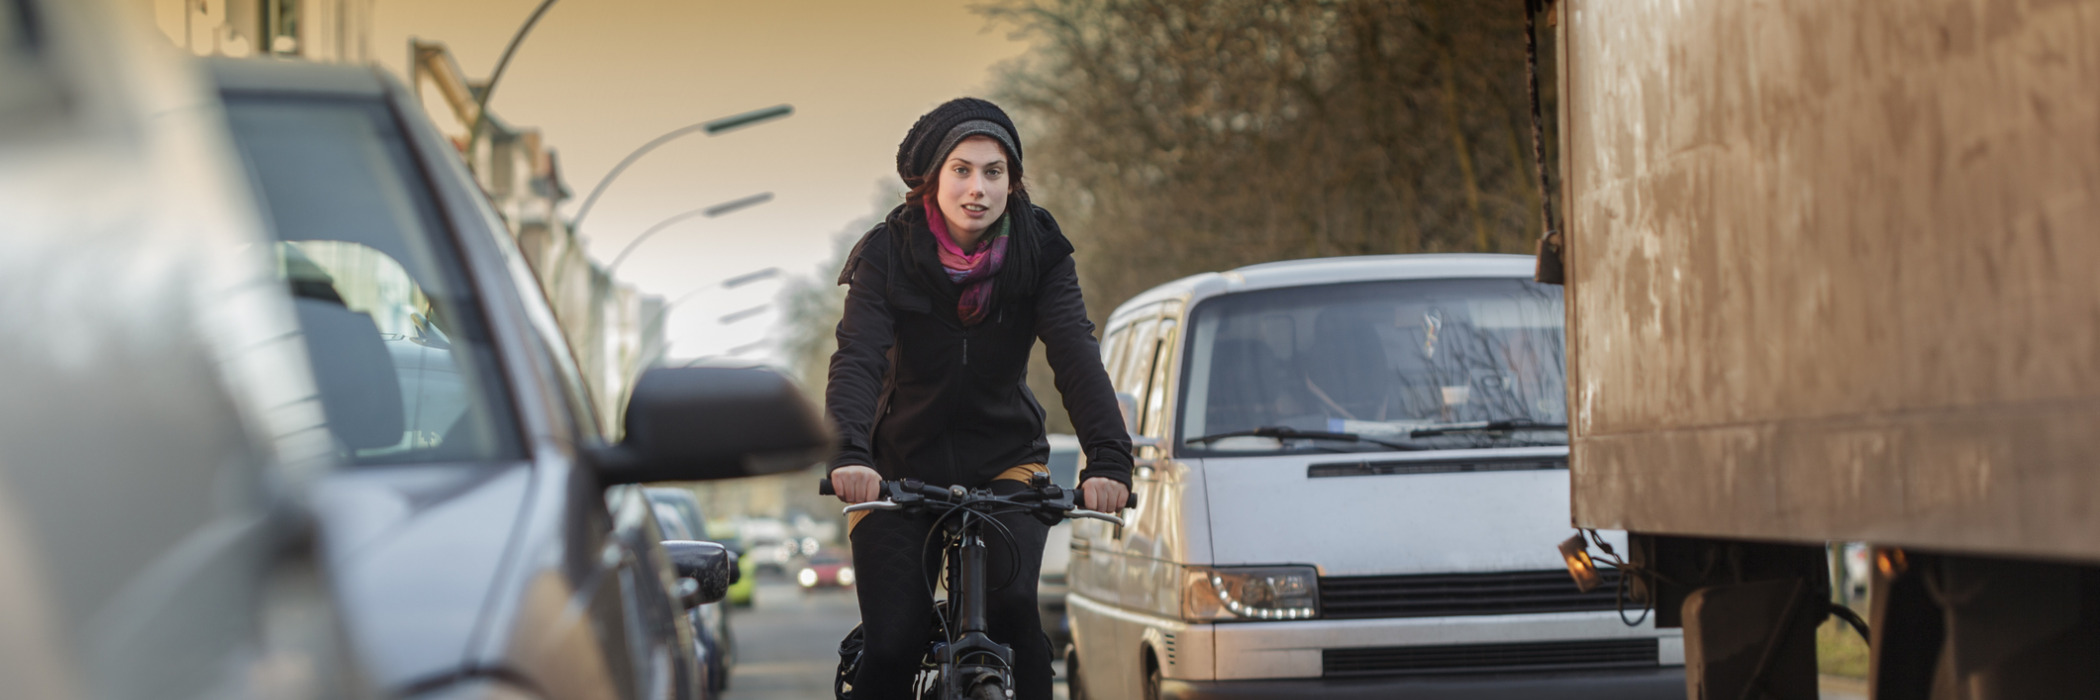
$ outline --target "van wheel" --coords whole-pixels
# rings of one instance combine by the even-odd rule
[[[1162,674],[1158,662],[1148,653],[1145,660],[1146,674],[1142,690],[1142,696],[1144,700],[1160,700],[1161,696]]]

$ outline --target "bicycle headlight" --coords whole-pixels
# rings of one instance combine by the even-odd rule
[[[1213,568],[1189,567],[1184,574],[1182,609],[1184,618],[1193,621],[1271,620],[1301,620],[1317,617],[1317,571],[1310,567]]]

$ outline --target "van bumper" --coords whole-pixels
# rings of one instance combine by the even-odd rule
[[[1646,698],[1680,700],[1686,695],[1685,669],[1681,665],[1648,669],[1539,674],[1442,675],[1426,677],[1327,679],[1322,678],[1209,681],[1162,680],[1160,697],[1166,700],[1246,700],[1318,697],[1327,700],[1405,700],[1410,699],[1527,700],[1552,697],[1561,700],[1638,700]]]

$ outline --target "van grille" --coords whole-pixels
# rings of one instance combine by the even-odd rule
[[[1569,574],[1564,570],[1356,577],[1323,577],[1318,582],[1322,617],[1337,619],[1480,615],[1615,610],[1618,571],[1603,568],[1601,584],[1587,593],[1579,591]]]
[[[1312,464],[1308,466],[1307,478],[1435,474],[1473,472],[1546,470],[1567,469],[1568,463],[1565,457],[1538,458],[1528,457],[1480,458],[1461,460],[1429,460],[1343,461]]]
[[[1336,649],[1323,650],[1323,676],[1332,678],[1463,673],[1593,670],[1653,667],[1659,665],[1657,640],[1653,638],[1490,644]]]

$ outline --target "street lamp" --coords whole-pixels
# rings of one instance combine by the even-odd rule
[[[701,293],[718,289],[726,290],[731,289],[778,276],[782,271],[776,267],[770,267],[728,278],[716,283],[701,286],[678,296],[663,307],[669,309],[694,297]]]
[[[650,227],[624,247],[605,268],[606,277],[611,277],[613,273],[629,254],[640,244],[654,235],[677,223],[696,217],[712,218],[770,201],[774,196],[769,191],[702,208],[686,211],[668,218]]]
[[[470,170],[474,165],[473,154],[481,132],[487,125],[487,107],[493,92],[522,41],[556,0],[544,0],[534,11],[510,40],[477,100],[475,121],[470,131],[465,153]]]
[[[657,137],[637,148],[611,169],[589,193],[568,225],[573,231],[578,228],[604,190],[630,165],[644,155],[665,143],[695,132],[704,132],[711,136],[740,128],[791,115],[793,111],[792,105],[783,104],[772,107],[714,119],[673,130]]]
[[[764,304],[721,316],[718,320],[719,325],[730,325],[743,320],[757,316],[771,309],[771,304]]]

